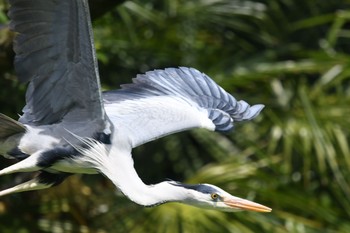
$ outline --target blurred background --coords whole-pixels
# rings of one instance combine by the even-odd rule
[[[107,179],[100,175],[73,175],[59,186],[46,190],[15,194],[0,199],[0,233],[51,232],[55,233],[78,232],[184,233],[223,232],[241,233],[256,232],[300,233],[325,232],[350,232],[350,149],[349,145],[350,119],[350,2],[345,0],[320,1],[314,0],[262,0],[258,1],[222,0],[138,0],[130,1],[90,0],[100,72],[104,90],[117,89],[121,83],[128,83],[136,74],[157,68],[188,66],[196,68],[207,74],[238,99],[245,99],[249,104],[264,103],[266,107],[258,118],[250,122],[237,123],[234,132],[225,135],[198,129],[174,135],[149,143],[134,150],[135,166],[140,176],[148,184],[159,182],[167,178],[189,183],[212,183],[238,196],[259,202],[272,208],[273,212],[265,214],[248,212],[226,213],[201,209],[171,203],[152,208],[144,208],[133,203],[121,195]],[[0,112],[16,118],[24,105],[25,85],[18,83],[13,68],[12,40],[15,35],[8,30],[7,1],[0,0]],[[0,189],[6,188],[29,178],[25,173],[0,177]],[[0,168],[15,162],[0,158]]]

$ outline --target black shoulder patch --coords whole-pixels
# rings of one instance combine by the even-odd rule
[[[110,140],[111,135],[110,134],[100,133],[95,133],[94,137],[92,138],[102,143],[110,145],[108,144],[111,144],[111,138]]]
[[[52,173],[44,171],[41,171],[38,176],[37,179],[38,179],[40,183],[45,184],[52,185],[50,186],[55,186],[63,182],[67,177],[71,175],[72,174],[60,172],[61,173]]]
[[[63,147],[59,147],[49,150],[43,152],[40,156],[38,160],[37,166],[44,168],[50,167],[51,166],[55,163],[60,160],[78,155],[79,155],[79,153],[76,149],[69,145],[70,146]]]

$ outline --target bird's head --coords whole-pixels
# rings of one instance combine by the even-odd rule
[[[233,196],[220,188],[210,184],[204,184],[190,185],[171,181],[167,183],[183,189],[183,198],[181,202],[187,204],[198,207],[202,208],[219,210],[229,212],[241,211],[246,210],[260,212],[271,212],[272,209],[268,207],[262,205],[248,200]]]

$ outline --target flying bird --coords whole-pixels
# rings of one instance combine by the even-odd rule
[[[120,90],[101,92],[97,61],[93,41],[92,28],[87,0],[33,0],[29,1],[17,0],[9,0],[10,28],[17,33],[14,43],[15,59],[14,63],[19,82],[28,83],[26,94],[26,104],[18,121],[0,114],[0,154],[7,158],[17,159],[18,162],[1,170],[0,176],[17,172],[37,172],[33,179],[0,192],[0,196],[24,191],[44,189],[60,184],[65,178],[74,173],[94,174],[101,173],[111,180],[120,191],[132,201],[144,206],[152,206],[169,202],[179,202],[199,207],[227,211],[248,210],[262,212],[271,212],[270,208],[251,201],[236,197],[211,184],[185,184],[173,181],[166,181],[152,185],[145,185],[135,171],[131,152],[133,148],[166,135],[193,128],[204,128],[212,131],[227,132],[231,130],[235,122],[249,120],[257,116],[264,106],[260,104],[251,106],[243,100],[238,101],[214,82],[211,78],[195,69],[184,67],[150,71],[139,75],[130,84],[122,85]]]

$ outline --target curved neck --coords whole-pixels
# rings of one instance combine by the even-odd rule
[[[145,206],[149,206],[161,204],[167,202],[174,201],[181,202],[187,199],[188,194],[184,188],[170,184],[169,182],[163,182],[153,185],[146,185],[139,177],[134,168],[134,163],[130,151],[132,150],[127,150],[123,151],[112,146],[111,150],[106,154],[104,156],[103,161],[99,161],[97,168],[115,184],[122,192],[125,195],[131,200],[136,203]],[[100,156],[99,160],[101,160]]]

